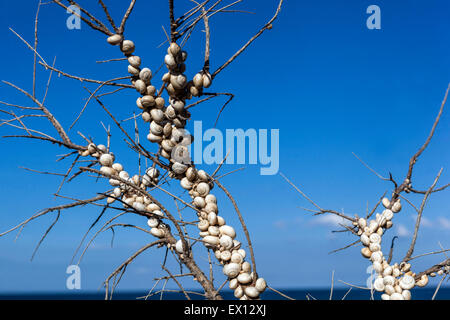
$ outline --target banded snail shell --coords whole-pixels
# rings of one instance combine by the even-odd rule
[[[242,298],[244,295],[244,291],[241,286],[238,286],[234,291],[234,296],[238,299]]]
[[[205,196],[209,193],[210,189],[210,186],[206,183],[202,182],[198,184],[196,188],[196,191],[199,192],[200,196],[206,197]]]
[[[229,288],[232,290],[236,289],[238,287],[239,283],[237,279],[233,279],[231,280],[230,280],[229,284]]]
[[[177,65],[176,61],[173,55],[169,54],[165,55],[164,61],[168,68],[170,69],[174,69]]]
[[[149,83],[152,77],[152,71],[148,68],[144,68],[140,71],[139,75],[139,78],[146,83]]]
[[[217,204],[217,200],[215,196],[216,195],[210,194],[209,194],[205,197],[205,201],[208,203],[213,203]]]
[[[156,97],[158,98],[155,98],[155,103],[157,108],[162,109],[164,107],[165,103],[165,102],[164,98],[160,97]]]
[[[168,51],[174,56],[176,56],[180,53],[181,49],[179,45],[177,43],[173,42],[172,42],[169,47]]]
[[[126,54],[132,54],[134,52],[135,48],[134,42],[130,40],[124,40],[121,44],[121,51],[125,53]]]
[[[134,67],[137,68],[139,68],[141,63],[141,58],[138,56],[131,56],[129,57],[128,58],[128,63]]]
[[[134,67],[130,65],[128,65],[128,73],[134,76],[138,76],[140,71],[139,69]]]
[[[160,122],[164,120],[165,118],[164,112],[160,109],[157,109],[155,108],[150,111],[151,118],[156,122]]]
[[[175,162],[172,166],[172,170],[177,174],[180,175],[184,173],[187,169],[187,167],[186,165],[179,162]],[[170,141],[169,139],[168,141]]]
[[[138,79],[134,84],[135,87],[138,92],[142,94],[145,94],[147,89],[146,85],[143,80]],[[142,102],[139,103],[142,105]]]
[[[203,238],[203,240],[206,244],[213,245],[218,245],[219,243],[219,238],[215,236],[212,236],[208,235]]]
[[[221,260],[225,261],[229,261],[231,259],[231,255],[230,251],[226,250],[222,252],[221,253],[221,257],[220,255]]]
[[[239,264],[235,263],[229,263],[225,265],[223,269],[223,273],[230,278],[234,278],[239,275],[240,271],[240,267]]]
[[[179,113],[183,112],[185,104],[182,100],[177,99],[173,99],[170,103],[175,110]]]
[[[186,85],[187,83],[187,79],[185,75],[181,74],[179,75],[172,75],[170,80],[173,87],[177,90],[183,89]]]
[[[147,91],[147,95],[155,96],[156,92],[156,87],[155,87],[152,85],[148,85],[147,88],[146,93]]]
[[[153,120],[150,124],[150,131],[155,135],[161,136],[163,133],[163,127],[154,121]]]
[[[206,203],[204,198],[202,197],[195,197],[193,201],[195,206],[198,208],[202,208],[205,207]]]
[[[197,175],[195,168],[191,167],[190,166],[186,172],[186,176],[190,181],[194,181]],[[206,202],[206,197],[205,200]],[[206,206],[206,203],[205,204]]]
[[[243,262],[244,258],[239,253],[235,252],[233,252],[231,258],[231,262],[237,263],[240,264]]]
[[[397,213],[401,211],[402,206],[400,202],[400,199],[396,201],[392,207],[392,211],[395,213]]]
[[[143,107],[147,108],[151,107],[155,105],[155,100],[153,96],[149,95],[146,95],[142,97],[141,100],[140,100]]]

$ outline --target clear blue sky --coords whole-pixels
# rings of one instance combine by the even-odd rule
[[[367,204],[371,207],[391,185],[378,179],[353,156],[353,151],[383,175],[390,171],[397,180],[404,176],[409,158],[423,142],[431,127],[450,79],[449,2],[444,0],[379,1],[305,1],[287,0],[272,30],[266,33],[216,79],[211,90],[233,92],[236,96],[220,118],[218,129],[232,128],[280,129],[280,170],[320,205],[353,214],[365,212]],[[327,253],[355,240],[349,234],[331,234],[337,220],[327,217],[313,217],[301,208],[311,206],[278,175],[261,177],[258,165],[250,165],[244,170],[224,178],[223,182],[234,195],[252,233],[259,273],[274,287],[329,287],[333,269],[337,279],[357,284],[365,284],[369,262],[361,258],[358,247],[331,255]],[[83,234],[99,213],[98,208],[86,207],[63,212],[59,222],[43,244],[34,261],[30,262],[33,248],[54,218],[53,214],[27,226],[16,242],[14,233],[0,239],[0,292],[19,291],[65,291],[65,270]],[[39,210],[63,202],[52,196],[59,184],[59,178],[25,172],[19,165],[45,171],[64,172],[69,163],[55,163],[56,155],[64,153],[64,149],[42,143],[1,139],[0,231],[6,230]],[[70,73],[104,80],[126,75],[126,63],[99,64],[94,61],[119,57],[118,49],[106,44],[104,36],[83,25],[81,30],[68,30],[65,26],[67,14],[54,4],[41,7],[39,52],[49,64],[56,55],[56,66]],[[1,78],[31,90],[32,54],[8,28],[12,28],[28,40],[32,42],[36,1],[19,2],[1,1],[0,6],[0,32],[2,43],[0,54]],[[256,14],[217,14],[211,21],[212,36],[211,61],[213,70],[229,57],[271,17],[277,4],[275,0],[247,0],[236,7]],[[114,247],[110,247],[110,233],[99,236],[81,263],[83,290],[97,290],[106,276],[133,252],[151,239],[133,230],[117,229]],[[156,70],[165,52],[165,46],[156,48],[165,38],[161,25],[168,26],[166,1],[138,1],[125,33],[135,42],[145,64]],[[414,184],[419,190],[429,186],[442,165],[441,185],[449,181],[450,113],[447,109],[428,149],[419,160],[414,173]],[[439,241],[446,248],[450,247],[450,219],[447,192],[432,196],[424,215],[425,221],[418,237],[417,254],[439,249]],[[65,127],[69,126],[84,103],[87,95],[78,82],[54,76],[46,103]],[[137,164],[118,131],[96,104],[91,103],[81,122],[70,132],[76,142],[82,143],[78,130],[103,142],[105,136],[99,120],[112,125],[113,147],[116,156],[134,170]],[[154,275],[159,275],[164,250],[154,250],[142,256],[129,267],[118,289],[127,290],[152,288]],[[399,234],[394,259],[401,259],[409,243],[414,221],[414,211],[406,205],[386,239]],[[105,184],[86,177],[65,186],[61,193],[68,196],[89,197],[108,188]],[[136,93],[131,91],[124,94],[104,98],[104,102],[123,120],[137,110],[135,105]],[[212,126],[223,102],[219,99],[192,109],[192,120],[203,120],[203,127]],[[200,69],[203,43],[199,32],[188,45],[188,75]],[[368,30],[366,9],[371,3],[381,7],[381,30]],[[12,103],[30,103],[3,83],[0,87],[0,100]],[[239,223],[224,195],[217,192],[221,213],[233,226]],[[38,96],[42,97],[48,73],[38,66]],[[416,271],[442,260],[443,255],[417,260]],[[127,221],[145,227],[146,220],[131,216]],[[125,8],[114,2],[113,13],[118,18]],[[36,121],[29,121],[42,130],[52,130]],[[0,127],[1,136],[13,132],[10,128]],[[223,172],[235,169],[240,165],[226,165]],[[410,196],[411,202],[420,203],[420,197]],[[190,3],[186,0],[179,0],[186,9]],[[203,166],[211,172],[216,166]],[[389,243],[383,243],[384,250],[388,250]]]

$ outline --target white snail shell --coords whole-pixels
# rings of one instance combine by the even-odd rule
[[[209,226],[208,231],[209,234],[213,236],[219,236],[220,232],[219,233],[219,228],[216,226]],[[230,257],[231,259],[231,254]]]
[[[388,208],[390,204],[390,200],[389,199],[385,197],[385,198],[382,199],[382,203],[385,208]]]
[[[205,201],[208,203],[216,203],[217,205],[217,200],[215,196],[213,194],[209,194],[205,197]]]
[[[385,286],[383,280],[383,278],[378,278],[374,281],[373,286],[373,288],[377,291],[381,292],[384,291]]]
[[[138,79],[134,84],[135,87],[138,92],[142,94],[145,94],[147,90],[147,87],[143,80]],[[142,106],[142,102],[140,101],[141,106]]]
[[[381,247],[379,243],[370,243],[369,247],[370,251],[375,252],[380,251],[381,249]]]
[[[156,143],[156,142],[160,142],[164,139],[162,138],[164,137],[156,135],[152,133],[150,133],[147,135],[147,139],[151,142]]]
[[[185,104],[184,103],[182,100],[175,100],[171,101],[171,104],[174,109],[179,113],[181,113],[184,109]]]
[[[220,238],[220,245],[226,249],[231,249],[233,246],[233,242],[232,238],[226,235],[222,235]]]
[[[176,76],[171,76],[171,80],[170,80],[173,87],[178,90],[182,89],[186,86],[187,82],[187,79],[185,75],[181,74]]]
[[[152,228],[150,231],[152,235],[154,235],[156,237],[160,238],[164,237],[165,232],[164,231],[164,230],[157,228]]]
[[[193,84],[194,82],[195,87],[200,88],[202,88],[203,84],[203,77],[201,73],[197,73],[194,77],[193,80]]]
[[[246,257],[246,253],[244,249],[239,249],[238,252],[244,259]],[[251,270],[251,265],[247,262],[247,263],[249,266]],[[243,271],[244,269],[244,265],[246,264],[244,261],[243,266]]]
[[[205,207],[206,203],[204,198],[202,197],[195,197],[193,201],[195,206],[198,208],[202,208]]]
[[[389,285],[394,286],[395,284],[395,278],[391,276],[385,276],[383,279],[385,285]]]
[[[210,213],[208,212],[213,212],[217,213],[218,212],[218,208],[216,204],[212,203],[207,203],[204,209],[205,212]]]
[[[384,268],[383,272],[383,276],[385,276],[392,275],[393,271],[393,268],[390,266],[386,266],[388,267]]]
[[[149,83],[152,77],[152,71],[148,68],[144,68],[140,71],[139,75],[139,78],[146,83]]]
[[[404,289],[409,290],[413,288],[415,284],[415,281],[413,277],[409,275],[404,275],[400,280],[399,284],[402,289]]]
[[[258,278],[255,284],[255,288],[260,292],[264,292],[265,288],[266,290],[267,284],[264,278]]]
[[[217,223],[220,227],[221,226],[225,225],[225,219],[221,216],[217,216]]]
[[[212,83],[212,79],[210,74],[208,73],[204,74],[203,75],[203,87],[208,88],[210,87]]]
[[[124,40],[121,45],[121,51],[125,53],[125,54],[129,54],[133,53],[135,49],[135,45],[134,45],[133,41],[129,40]]]
[[[200,196],[206,197],[205,196],[209,193],[210,189],[210,188],[209,184],[205,183],[206,182],[202,182],[198,184],[196,188],[196,191],[199,192]]]
[[[219,238],[215,236],[212,236],[208,235],[203,238],[203,241],[210,245],[218,245],[219,243]]]
[[[389,210],[390,209],[386,209],[383,211],[383,215],[387,220],[391,220],[392,219],[394,215],[393,211]]]
[[[232,227],[228,225],[224,225],[219,228],[221,234],[226,235],[233,239],[236,237],[236,233],[233,227]]]
[[[152,118],[155,122],[160,122],[165,119],[165,117],[164,113],[161,109],[157,109],[155,108],[150,111],[150,114]]]
[[[169,47],[168,50],[173,56],[177,56],[180,53],[181,49],[179,45],[177,43],[173,42],[172,42]]]
[[[207,173],[203,170],[198,170],[197,174],[200,180],[205,181],[203,182],[207,182],[208,181],[208,177]]]
[[[402,294],[396,292],[394,293],[390,296],[390,300],[404,300],[404,298]]]
[[[156,228],[159,224],[159,220],[156,218],[149,218],[147,221],[148,226],[151,228]]]
[[[252,278],[249,273],[242,273],[238,275],[237,279],[239,282],[239,283],[243,284],[247,284],[251,282],[252,280]]]
[[[402,206],[400,202],[400,200],[397,200],[392,207],[392,211],[395,213],[397,213],[401,211]]]
[[[221,260],[225,261],[229,261],[230,260],[232,255],[230,251],[226,250],[222,252],[221,253],[221,257],[220,255]]]
[[[393,295],[391,294],[395,293],[395,290],[393,286],[391,285],[385,285],[385,289],[383,290],[389,295]]]
[[[241,286],[238,286],[234,291],[234,296],[238,299],[240,299],[242,296],[243,298],[244,292]]]
[[[402,293],[401,293],[405,301],[406,300],[411,300],[411,292],[408,290],[403,290]]]
[[[369,248],[365,247],[361,249],[361,254],[366,258],[370,258],[372,254],[372,253]]]
[[[129,73],[134,76],[138,76],[140,71],[139,69],[134,67],[130,65],[128,65],[128,73]]]
[[[427,275],[425,274],[421,276],[420,281],[419,279],[416,283],[416,285],[420,287],[424,287],[428,284],[428,280],[429,280]]]
[[[358,220],[358,224],[361,229],[363,229],[367,226],[367,222],[366,219],[363,218],[359,218]]]
[[[104,166],[103,166],[100,168],[100,172],[108,176],[113,175],[116,173],[115,170],[110,167]]]
[[[202,231],[204,231],[208,230],[209,226],[209,224],[207,220],[201,220],[197,225],[198,229]]]
[[[122,36],[118,34],[115,34],[107,38],[107,42],[112,45],[118,45],[122,40]]]
[[[241,266],[243,272],[251,272],[251,265],[250,263],[246,261],[247,262],[243,262]]]
[[[242,263],[244,258],[239,253],[235,252],[233,252],[231,258],[231,262],[237,263],[240,264]]]
[[[194,184],[185,177],[181,179],[180,183],[181,187],[187,190],[190,190]]]
[[[177,252],[181,254],[182,253],[184,253],[184,247],[183,243],[181,239],[179,239],[176,243],[175,248]]]
[[[146,95],[142,97],[141,100],[140,100],[143,107],[147,108],[151,107],[155,105],[155,100],[153,96],[151,95]]]
[[[223,273],[230,278],[234,278],[239,275],[240,271],[240,267],[239,264],[231,262],[231,263],[226,264],[223,268]]]
[[[108,167],[112,166],[112,165],[114,161],[114,157],[110,154],[102,154],[100,157],[99,162],[104,166],[108,166]]]
[[[128,60],[129,64],[136,68],[139,68],[141,63],[141,58],[138,56],[131,56],[127,58],[129,59]]]
[[[152,119],[151,115],[150,114],[150,113],[144,111],[142,114],[142,117],[143,121],[148,122],[150,122]]]
[[[172,165],[172,169],[176,174],[180,175],[184,173],[187,169],[188,167],[184,164],[177,162],[176,162]]]
[[[249,286],[250,287],[246,287],[244,291],[247,296],[251,298],[256,298],[258,297],[260,293],[255,287]]]
[[[142,203],[138,202],[134,202],[133,205],[132,205],[135,210],[140,211],[145,211],[146,209],[145,205]]]
[[[383,268],[383,267],[380,262],[377,262],[377,261],[373,263],[373,268],[376,272],[380,274],[381,272],[382,274]]]
[[[169,68],[172,69],[176,67],[177,65],[177,64],[173,55],[168,54],[166,55],[165,56],[164,61]]]
[[[381,297],[382,300],[390,300],[390,296],[387,294],[382,294]]]
[[[186,172],[186,176],[190,181],[194,181],[197,175],[196,172],[195,168],[191,167],[190,166]],[[205,200],[206,202],[206,197]]]
[[[232,290],[236,289],[238,287],[239,283],[237,279],[236,278],[231,280],[230,280],[229,284],[229,288]]]
[[[155,135],[161,136],[163,133],[163,127],[156,122],[154,121],[153,120],[150,124],[150,131]]]
[[[162,109],[164,107],[165,103],[165,102],[164,98],[160,97],[156,97],[155,100],[155,104],[157,108]]]
[[[369,236],[365,235],[367,234],[362,234],[360,238],[361,242],[366,246],[368,246],[370,244],[370,240]]]
[[[379,251],[377,251],[372,253],[370,259],[375,262],[375,261],[382,262],[383,258],[383,256],[381,252]]]

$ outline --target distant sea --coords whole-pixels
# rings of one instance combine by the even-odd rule
[[[10,294],[0,293],[0,300],[103,300],[105,296],[104,292],[97,292],[41,293],[12,293]],[[327,300],[330,298],[330,289],[311,289],[285,290],[279,289],[285,294],[297,300],[307,300],[307,295],[310,299]],[[345,300],[370,300],[370,291],[353,288],[349,293],[347,289],[333,289],[333,300],[340,300],[346,295]],[[113,296],[113,300],[140,300],[147,295],[148,292],[141,292],[117,291]],[[434,288],[420,288],[412,291],[414,300],[431,300],[435,290]],[[185,296],[181,293],[167,292],[163,294],[162,299],[167,300],[186,300]],[[450,300],[450,287],[440,289],[435,299],[438,300]],[[284,298],[270,290],[266,290],[261,297],[264,300],[279,300]],[[235,299],[232,291],[223,291],[221,293],[224,299]],[[189,294],[190,298],[194,300],[202,300],[203,297],[193,294]],[[150,300],[159,300],[161,297],[160,293],[147,298]],[[374,300],[380,300],[380,293],[374,292]]]

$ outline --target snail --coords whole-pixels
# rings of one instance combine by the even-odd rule
[[[112,45],[116,45],[120,44],[120,43],[122,40],[122,36],[118,34],[113,34],[115,35],[112,35],[107,38],[107,42]]]
[[[156,218],[149,218],[147,221],[148,226],[151,228],[156,228],[159,224],[159,220]]]
[[[164,98],[160,97],[156,97],[158,98],[155,98],[155,104],[157,108],[162,109],[164,107],[165,103],[165,102]]]
[[[416,283],[416,285],[420,287],[424,287],[428,284],[428,280],[429,280],[427,275],[425,274],[421,276],[420,281],[419,279]]]
[[[142,113],[142,118],[144,122],[149,122],[153,119],[152,118],[150,114],[151,113],[145,112]]]
[[[409,290],[413,288],[415,284],[415,281],[413,277],[409,275],[405,275],[400,279],[399,284],[399,286],[403,289]]]
[[[198,88],[201,88],[203,85],[203,75],[201,73],[197,73],[194,77],[193,80],[194,86]]]
[[[170,81],[172,85],[176,90],[180,90],[184,88],[185,87],[187,83],[187,79],[185,75],[182,74],[174,76],[174,75],[171,76]]]
[[[369,248],[365,247],[361,249],[361,254],[366,258],[370,258],[372,254],[372,253]]]
[[[204,242],[210,245],[218,245],[219,243],[219,238],[215,236],[213,236],[207,235],[209,236],[205,236],[203,239]]]
[[[156,93],[156,87],[152,85],[148,85],[147,88],[147,95],[149,95],[154,96]],[[155,103],[156,105],[156,100]]]
[[[241,286],[238,286],[234,291],[234,296],[239,299],[243,297],[244,293],[244,292]]]
[[[242,273],[237,276],[237,278],[238,282],[242,284],[247,284],[251,282],[252,280],[252,278],[249,273]]]
[[[152,235],[154,235],[156,237],[160,238],[164,237],[165,232],[164,231],[164,230],[157,228],[152,228],[150,231]]]
[[[134,67],[130,65],[128,65],[128,73],[129,73],[134,76],[138,76],[140,71],[139,69]]]
[[[267,284],[264,278],[259,278],[256,280],[255,287],[259,292],[264,292],[265,288],[266,290]]]
[[[115,174],[116,173],[115,170],[110,167],[106,166],[102,166],[100,169],[100,172],[108,176],[111,176]]]
[[[194,181],[197,175],[195,168],[191,167],[189,167],[186,172],[186,176],[188,180],[193,181]],[[205,198],[205,203],[206,201],[207,196],[208,198],[208,194]],[[206,203],[205,204],[206,206]]]
[[[198,208],[202,208],[206,206],[206,202],[204,198],[202,197],[195,197],[193,201],[195,206]]]
[[[156,135],[152,133],[150,133],[147,135],[147,139],[151,142],[155,142],[153,143],[157,142],[158,143],[162,141],[164,137]]]
[[[390,296],[390,300],[404,300],[404,298],[402,294],[396,292],[394,293]]]
[[[370,240],[369,236],[365,235],[367,234],[362,234],[360,238],[361,242],[366,246],[368,246],[370,244]]]
[[[113,155],[104,153],[100,157],[99,162],[104,166],[112,166],[114,159]]]
[[[187,166],[186,165],[179,162],[175,162],[172,166],[172,170],[177,174],[181,175],[182,174],[187,170]]]
[[[210,225],[216,225],[217,223],[217,217],[216,213],[212,212],[211,212],[207,214],[207,218]]]
[[[373,288],[377,291],[381,292],[384,291],[385,287],[385,285],[383,279],[384,278],[378,278],[374,281],[373,286]]]
[[[397,213],[401,211],[402,206],[400,202],[400,199],[399,199],[393,204],[392,209],[392,211],[395,213]]]
[[[212,83],[212,79],[210,74],[209,73],[205,73],[202,78],[203,82],[203,87],[208,88],[210,87]]]
[[[237,279],[233,279],[231,280],[230,280],[229,284],[229,288],[232,290],[236,289],[238,287],[239,283]]]
[[[160,109],[157,109],[155,108],[150,111],[151,118],[156,122],[160,122],[164,120],[165,118],[164,112]]]
[[[161,136],[163,133],[163,127],[156,122],[154,121],[153,120],[150,124],[150,132],[154,134],[154,135]]]
[[[176,242],[175,247],[176,251],[179,253],[184,253],[184,248],[183,241],[180,239]]]
[[[168,49],[168,53],[169,51],[173,56],[177,56],[180,53],[181,49],[179,45],[177,43],[173,42],[172,42],[169,47]]]
[[[221,260],[225,261],[229,261],[231,258],[231,252],[227,250],[226,250],[222,252],[221,251],[220,258]]]
[[[187,190],[190,190],[194,184],[185,177],[181,179],[180,183],[181,187]]]
[[[231,263],[226,264],[223,269],[223,273],[230,278],[234,278],[239,275],[240,271],[240,267],[239,264],[231,262]]]
[[[240,264],[242,263],[244,258],[243,259],[242,255],[237,252],[233,252],[235,253],[232,253],[231,258],[231,262],[237,263]]]
[[[256,298],[258,297],[260,293],[255,287],[249,286],[250,287],[246,287],[244,291],[247,296],[251,298]]]
[[[127,58],[128,62],[131,66],[132,66],[136,68],[139,68],[141,63],[141,58],[138,56],[131,56]]]
[[[147,108],[155,105],[155,100],[153,96],[149,95],[146,95],[142,97],[140,101],[141,101],[142,106]]]
[[[149,83],[152,77],[152,71],[148,68],[144,68],[140,71],[139,76],[140,80],[144,81],[145,83]]]
[[[224,225],[219,228],[220,232],[224,235],[226,235],[233,239],[234,238],[236,237],[236,233],[233,227],[226,225]]]
[[[177,64],[173,55],[169,54],[167,54],[164,59],[165,64],[166,64],[169,69],[174,69],[177,65]]]
[[[200,196],[205,196],[209,193],[210,189],[210,186],[206,183],[202,182],[198,184],[196,188],[196,191],[199,192]],[[200,171],[199,172],[200,174]]]
[[[142,94],[145,94],[147,89],[146,85],[144,81],[140,79],[136,80],[136,81],[134,85],[137,91]],[[142,106],[142,103],[140,99],[140,103]]]
[[[226,235],[222,235],[219,240],[220,241],[220,245],[226,249],[231,249],[233,247],[233,243],[232,238]]]
[[[129,40],[124,40],[121,44],[121,48],[120,48],[123,53],[128,55],[133,53],[135,49],[135,45],[134,45],[133,41]]]
[[[249,272],[251,271],[251,267],[250,263],[246,261],[247,262],[243,262],[241,266],[243,272]]]
[[[390,200],[388,198],[384,197],[382,200],[382,203],[385,208],[388,208],[390,204]]]

